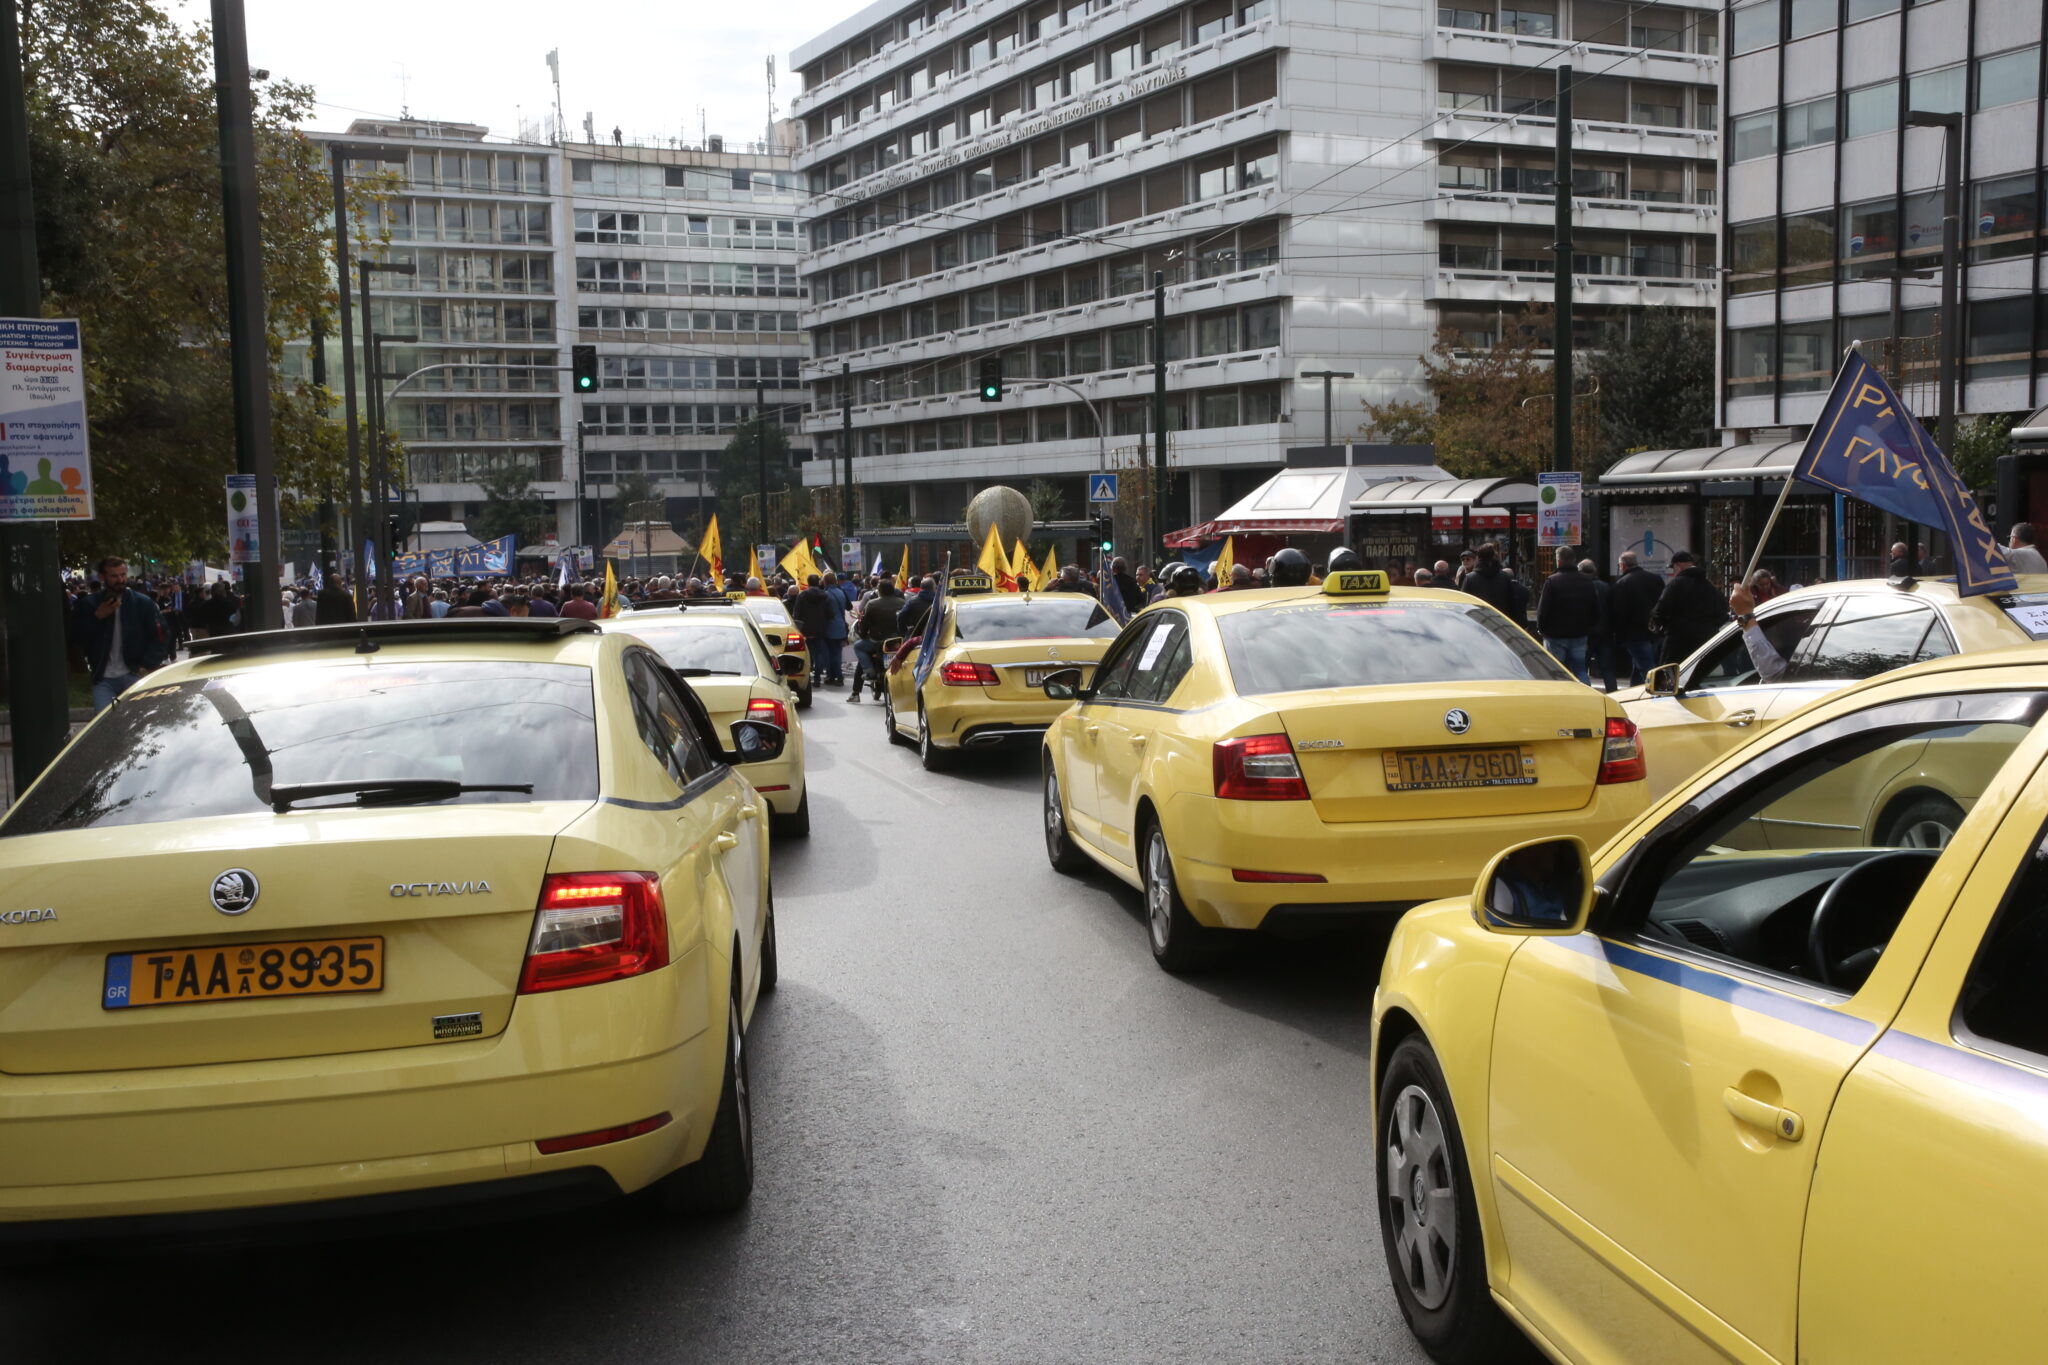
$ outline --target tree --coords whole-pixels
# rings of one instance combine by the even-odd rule
[[[779,424],[757,417],[738,423],[719,458],[716,485],[719,508],[733,523],[732,529],[751,537],[756,529],[752,524],[740,525],[742,499],[756,495],[761,485],[761,466],[765,463],[767,491],[771,494],[785,491],[792,484],[789,440]],[[766,528],[768,540],[790,528],[770,526]]]
[[[1994,490],[1997,482],[1996,460],[2011,451],[2010,432],[2025,414],[2019,413],[1994,413],[1978,417],[1958,426],[1953,449],[1947,452],[1953,465],[1967,487],[1976,491]]]
[[[545,543],[554,527],[554,516],[531,482],[532,464],[512,456],[492,461],[482,473],[479,481],[485,495],[478,514],[467,522],[468,533],[482,541],[493,540],[508,534],[517,534],[521,545],[537,545]]]
[[[1627,338],[1592,356],[1587,369],[1598,384],[1599,437],[1584,468],[1596,474],[1621,455],[1632,450],[1694,447],[1716,444],[1714,401],[1715,343],[1711,316],[1683,311],[1653,309],[1637,315]]]
[[[606,501],[604,521],[608,528],[603,543],[609,543],[633,523],[663,519],[658,513],[650,516],[649,504],[665,507],[655,481],[645,473],[630,473],[616,476]]]
[[[1537,353],[1548,346],[1537,334],[1541,320],[1533,314],[1528,324],[1509,333],[1489,349],[1472,349],[1456,329],[1441,330],[1429,353],[1419,358],[1430,401],[1402,401],[1366,406],[1370,434],[1380,441],[1434,445],[1437,464],[1458,477],[1530,476],[1549,465],[1553,444],[1549,401],[1553,383],[1550,362]]]
[[[152,0],[19,0],[45,315],[80,318],[85,343],[97,521],[64,525],[62,545],[69,557],[113,547],[171,560],[223,552],[222,476],[235,470],[224,235],[210,38],[204,29],[184,29]],[[257,164],[277,471],[289,505],[298,489],[316,497],[341,482],[343,450],[326,391],[279,373],[285,342],[331,321],[335,298],[326,243],[331,202],[318,148],[294,128],[312,112],[311,89],[279,79],[254,83]]]
[[[1035,526],[1064,519],[1066,505],[1064,492],[1056,481],[1042,478],[1034,478],[1029,485],[1026,494],[1031,507],[1031,514]]]

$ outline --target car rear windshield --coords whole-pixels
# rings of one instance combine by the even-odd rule
[[[1486,605],[1413,600],[1380,602],[1332,601],[1236,612],[1217,618],[1237,692],[1248,695],[1321,688],[1466,681],[1523,680],[1566,681],[1571,676],[1534,640]]]
[[[777,605],[756,605],[749,608],[761,624],[769,626],[786,626],[792,623],[787,613]]]
[[[962,642],[981,643],[1025,639],[1095,637],[1112,638],[1120,632],[1116,621],[1096,601],[1075,599],[1026,601],[1021,599],[956,608],[956,638]]]
[[[592,673],[587,667],[534,662],[418,662],[388,655],[364,661],[285,664],[158,687],[141,682],[77,739],[0,824],[0,837],[270,811],[270,789],[317,782],[431,778],[481,784],[533,784],[533,793],[466,793],[434,804],[596,799],[598,788]]]
[[[634,622],[629,632],[654,649],[670,667],[678,670],[701,669],[720,674],[755,675],[760,671],[748,634],[749,627],[737,621],[722,626],[669,618],[658,622]]]

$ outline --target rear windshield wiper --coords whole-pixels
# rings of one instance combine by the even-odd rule
[[[689,678],[715,676],[734,677],[743,676],[738,671],[691,667],[673,669],[677,676],[684,678]]]
[[[467,784],[451,779],[423,778],[401,778],[328,781],[273,787],[270,795],[273,808],[281,814],[297,802],[329,796],[355,795],[357,806],[391,805],[440,800],[471,792],[513,792],[531,794],[534,784]]]

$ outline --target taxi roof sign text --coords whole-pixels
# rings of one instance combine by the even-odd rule
[[[1373,570],[1338,570],[1325,577],[1322,587],[1323,593],[1330,596],[1381,595],[1391,592],[1388,575],[1383,571]]]
[[[977,574],[957,574],[950,580],[949,591],[956,594],[992,592],[994,587],[992,580],[987,575]]]

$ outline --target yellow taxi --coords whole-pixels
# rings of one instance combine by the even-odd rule
[[[1410,911],[1393,935],[1373,1005],[1374,1139],[1378,1211],[1390,1275],[1411,1330],[1439,1362],[1499,1360],[1524,1332],[1556,1360],[1598,1363],[2038,1362],[2048,1333],[2048,1301],[2030,1274],[2048,1201],[2048,731],[2048,649],[2035,646],[1946,658],[1887,674],[1823,698],[1689,778],[1596,853],[1572,836],[1533,841],[1501,853],[1468,894]],[[1897,841],[1884,812],[1907,772],[1944,773],[1964,813],[1941,848]]]
[[[1499,848],[1567,829],[1601,840],[1636,816],[1645,804],[1642,755],[1633,728],[1613,701],[1575,681],[1535,640],[1497,611],[1460,592],[1390,586],[1382,571],[1334,572],[1318,591],[1284,587],[1165,599],[1133,618],[1086,687],[1070,677],[1049,680],[1047,695],[1076,702],[1047,730],[1042,761],[1045,842],[1054,868],[1077,873],[1091,860],[1144,893],[1153,955],[1170,972],[1198,965],[1218,941],[1212,930],[1300,930],[1403,909],[1461,888]]]
[[[937,771],[951,765],[963,750],[1037,741],[1067,702],[1049,700],[1041,685],[1054,672],[1078,669],[1085,680],[1118,632],[1116,620],[1090,595],[1075,593],[994,593],[986,575],[955,575],[933,609],[939,616],[928,637],[936,637],[929,659],[922,643],[888,670],[884,695],[884,723],[892,742],[915,742],[924,768]]]
[[[644,1190],[675,1210],[737,1208],[753,1187],[753,1146],[744,1039],[759,996],[775,985],[778,961],[762,804],[739,767],[779,756],[786,732],[752,719],[721,729],[653,649],[575,618],[376,622],[216,638],[140,683],[81,732],[0,821],[0,1242],[109,1241],[254,1224],[358,1225],[396,1215],[441,1219],[497,1203],[550,1206]]]
[[[2025,575],[2014,593],[1960,597],[1954,580],[1854,580],[1821,585],[1780,595],[1756,609],[1755,623],[1769,649],[1760,658],[1733,621],[1687,660],[1653,670],[1644,685],[1614,694],[1644,736],[1653,799],[1756,733],[1769,729],[1817,697],[1898,667],[1948,655],[2009,647],[2048,635],[2048,576]]]
[[[807,667],[799,656],[774,653],[748,612],[714,599],[703,599],[665,610],[643,608],[602,622],[601,629],[628,633],[654,649],[706,707],[720,732],[739,719],[762,721],[787,730],[786,742],[779,758],[747,766],[747,779],[769,804],[774,834],[784,837],[807,837],[809,828],[804,735],[795,713],[791,679]]]
[[[780,600],[770,597],[743,594],[731,597],[755,622],[779,658],[793,654],[803,666],[786,674],[799,707],[808,709],[812,703],[813,693],[807,642]]]

